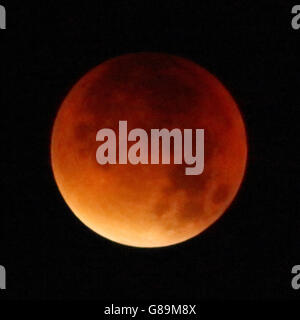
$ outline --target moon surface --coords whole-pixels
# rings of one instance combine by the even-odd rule
[[[247,146],[245,126],[237,105],[227,89],[211,74],[200,66],[189,60],[172,55],[157,53],[136,53],[113,58],[97,66],[80,79],[70,91],[60,107],[54,123],[51,142],[51,159],[54,176],[59,189],[64,199],[74,214],[88,227],[98,234],[117,243],[137,247],[159,247],[173,245],[187,240],[201,233],[217,220],[228,207],[236,195],[244,175],[247,157]],[[110,128],[115,130],[117,137],[119,120],[128,120],[128,132],[135,128],[143,128],[150,134],[151,129],[205,129],[204,170],[201,175],[185,175],[186,163],[180,164],[133,165],[131,164],[99,165],[96,160],[96,151],[101,142],[96,141],[96,132],[103,128]]]

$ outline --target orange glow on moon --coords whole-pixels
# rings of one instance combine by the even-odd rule
[[[191,61],[167,54],[137,53],[111,59],[99,65],[84,76],[71,90],[60,107],[53,128],[51,146],[51,159],[55,180],[64,199],[75,215],[88,227],[101,236],[122,244],[138,247],[158,247],[171,245],[182,242],[201,233],[221,216],[235,197],[244,175],[247,155],[247,147],[245,127],[239,110],[231,95],[217,79],[204,69]],[[95,139],[97,131],[103,128],[113,128],[117,134],[119,120],[128,120],[128,131],[135,128],[142,128],[149,132],[153,128],[205,129],[205,150],[204,172],[200,175],[185,175],[185,165],[135,165],[129,164],[99,165],[96,160],[96,151],[100,144]]]

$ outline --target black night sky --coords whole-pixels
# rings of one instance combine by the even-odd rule
[[[98,1],[91,2],[58,1],[32,2],[25,1],[1,3],[7,9],[7,29],[0,32],[1,75],[1,112],[3,123],[1,137],[1,180],[5,190],[2,194],[0,264],[5,266],[7,271],[7,290],[1,295],[10,299],[94,299],[108,301],[192,300],[197,301],[215,299],[287,299],[300,297],[300,293],[291,288],[291,268],[300,262],[300,239],[299,196],[296,192],[296,166],[299,162],[299,153],[297,148],[300,68],[300,32],[291,28],[291,4],[287,1]],[[52,124],[60,103],[77,80],[93,67],[108,59],[122,54],[142,51],[166,52],[187,58],[201,65],[219,78],[230,91],[239,105],[247,127],[249,151],[246,175],[238,196],[220,220],[199,236],[176,246],[149,250],[126,247],[97,236],[77,220],[61,197],[52,175],[49,149]]]

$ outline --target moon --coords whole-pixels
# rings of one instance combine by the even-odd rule
[[[51,161],[54,177],[61,194],[68,206],[81,222],[99,235],[120,244],[145,248],[162,247],[180,243],[198,235],[219,219],[236,196],[244,175],[247,158],[247,140],[245,127],[239,108],[229,92],[216,77],[197,64],[184,58],[162,53],[136,53],[125,55],[108,60],[91,70],[78,81],[70,91],[60,107],[54,122],[51,140]],[[117,134],[119,120],[128,120],[128,131],[135,128],[142,128],[149,132],[153,128],[205,129],[204,170],[200,175],[185,175],[185,165],[172,164],[142,165],[122,164],[108,165],[99,165],[96,160],[96,151],[100,144],[95,138],[97,131],[103,128],[112,128]]]

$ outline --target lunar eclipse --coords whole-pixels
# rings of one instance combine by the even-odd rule
[[[136,53],[113,58],[97,66],[80,79],[71,90],[63,102],[57,114],[53,128],[51,142],[51,161],[55,180],[64,199],[74,214],[89,228],[98,234],[117,243],[137,247],[163,247],[183,242],[201,233],[216,221],[225,211],[236,196],[244,175],[247,157],[247,141],[244,123],[237,105],[232,96],[217,78],[200,66],[189,60],[171,55],[158,53]],[[158,164],[154,165],[136,164],[99,165],[96,160],[96,151],[99,145],[95,138],[98,130],[102,128],[110,128],[117,131],[120,119],[128,121],[128,129],[143,128],[148,132],[153,128],[205,129],[204,172],[200,175],[185,175],[184,165],[172,164]]]

